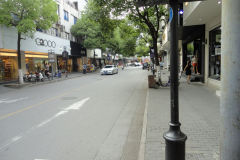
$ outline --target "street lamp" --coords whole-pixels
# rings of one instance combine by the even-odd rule
[[[158,4],[170,4],[171,9],[170,18],[169,16],[170,30],[170,52],[171,50],[170,63],[171,66],[170,75],[171,84],[170,89],[170,98],[171,116],[171,120],[169,124],[169,131],[165,132],[163,136],[165,140],[166,145],[165,152],[165,159],[168,160],[185,160],[185,144],[187,137],[180,129],[181,124],[179,121],[179,102],[178,83],[179,85],[178,78],[178,58],[179,60],[178,49],[177,25],[178,19],[178,5],[184,2],[202,1],[200,0],[136,0],[137,5],[141,6],[145,6],[147,5],[152,6]]]

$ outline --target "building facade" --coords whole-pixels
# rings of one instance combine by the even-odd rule
[[[74,56],[78,58],[85,55],[86,57],[86,52],[84,48],[77,46],[81,44],[74,45],[73,47],[81,48],[83,50],[76,51],[76,48],[72,48],[75,52],[73,57],[72,54],[71,42],[76,43],[75,37],[71,35],[70,30],[71,26],[75,24],[80,15],[80,11],[78,9],[80,5],[78,1],[72,2],[68,0],[55,0],[58,8],[57,12],[58,16],[58,20],[56,24],[53,24],[51,28],[47,30],[39,30],[34,34],[33,38],[28,37],[24,37],[21,41],[21,61],[22,69],[24,74],[37,72],[43,69],[48,65],[52,66],[54,72],[58,71],[56,70],[66,69],[71,72],[73,69],[73,61],[75,60]],[[18,72],[17,49],[17,30],[13,27],[7,27],[0,24],[0,82],[10,81],[18,79]],[[62,55],[63,51],[66,51],[68,54],[67,59]],[[49,54],[53,54],[55,56],[51,56],[51,61],[49,55]]]
[[[183,6],[184,10],[183,21],[185,36],[183,42],[183,50],[185,50],[185,57],[190,57],[196,55],[198,56],[198,69],[203,78],[203,82],[210,86],[214,87],[218,89],[220,88],[221,72],[221,16],[221,0],[210,0],[212,1],[193,2],[185,3]]]

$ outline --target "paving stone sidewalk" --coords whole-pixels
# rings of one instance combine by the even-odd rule
[[[220,122],[219,99],[215,94],[215,90],[208,88],[204,85],[200,83],[195,83],[187,84],[185,79],[182,77],[181,83],[179,87],[179,101],[180,122],[182,123],[181,130],[186,134],[188,138],[186,142],[186,160],[219,160],[219,156]],[[165,141],[163,138],[163,133],[167,131],[169,128],[168,124],[170,120],[170,88],[160,88],[158,89],[149,89],[148,105],[147,112],[146,140],[145,143],[145,154],[144,156],[145,160],[165,160]],[[163,75],[163,79],[167,79],[168,74],[166,71]]]

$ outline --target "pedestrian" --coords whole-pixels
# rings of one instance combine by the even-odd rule
[[[187,83],[190,84],[191,74],[191,61],[189,60],[188,59],[187,64],[184,69],[184,72],[186,72],[187,78]]]
[[[198,71],[198,59],[196,54],[195,57],[194,55],[192,61],[193,71],[194,75],[195,73],[200,74]]]
[[[83,74],[86,74],[87,66],[85,63],[83,66]]]

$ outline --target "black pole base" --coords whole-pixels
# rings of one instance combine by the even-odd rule
[[[166,145],[165,150],[165,160],[185,160],[185,143],[187,139],[187,137],[182,131],[181,133],[180,127],[181,123],[175,124],[170,123],[169,125],[170,125],[169,131],[165,132],[163,137],[164,137]]]

